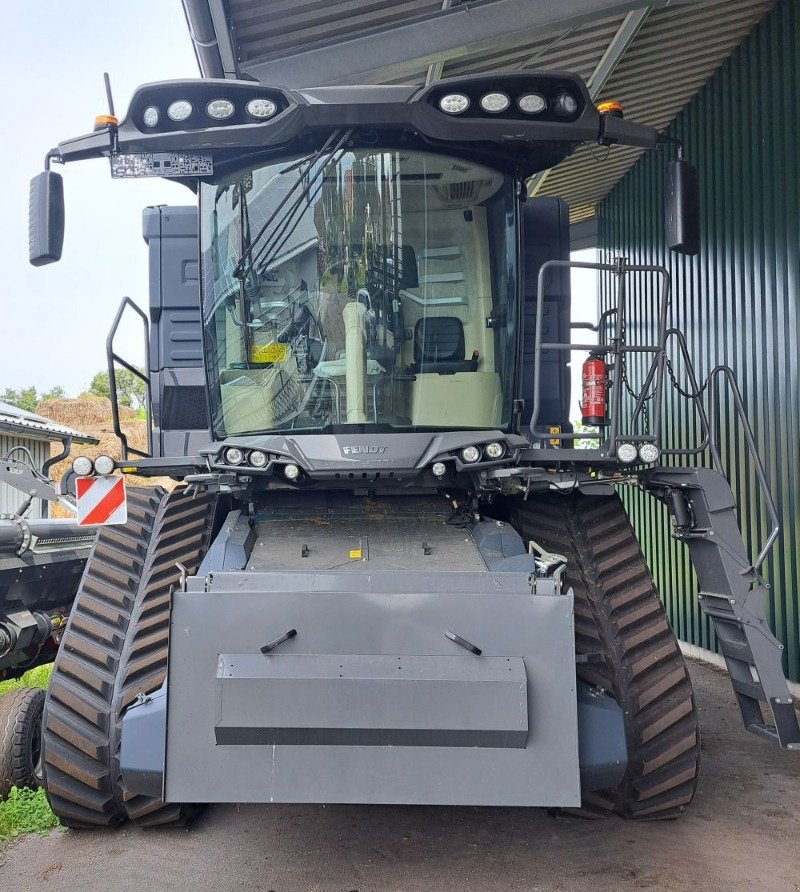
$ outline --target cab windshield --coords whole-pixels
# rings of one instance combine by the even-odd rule
[[[217,437],[276,431],[333,432],[345,430],[503,429],[510,423],[513,394],[516,306],[513,178],[487,167],[445,155],[415,151],[370,149],[350,150],[331,151],[247,169],[201,189],[201,251],[205,341],[214,433]]]

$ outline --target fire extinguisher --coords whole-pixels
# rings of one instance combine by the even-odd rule
[[[582,365],[582,402],[581,406],[582,420],[585,425],[602,425],[606,423],[606,365],[601,355],[592,352]]]

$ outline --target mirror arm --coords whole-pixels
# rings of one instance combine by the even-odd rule
[[[48,151],[45,157],[44,166],[45,171],[49,171],[51,166],[51,162],[55,162],[63,165],[65,163],[58,146]]]
[[[658,137],[658,143],[661,145],[669,144],[677,146],[677,160],[684,160],[684,156],[685,150],[683,141],[678,138],[665,133],[660,133]]]

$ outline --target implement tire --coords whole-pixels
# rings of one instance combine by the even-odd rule
[[[690,805],[697,785],[700,747],[698,719],[692,686],[685,663],[621,501],[618,497],[547,494],[509,503],[510,519],[526,541],[532,539],[549,551],[562,554],[568,559],[565,585],[574,589],[576,653],[599,654],[599,661],[578,664],[578,678],[613,695],[624,711],[628,752],[628,768],[618,788],[584,794],[583,812],[591,814],[614,813],[628,819],[660,819],[677,817]]]
[[[43,740],[44,784],[52,809],[65,826],[77,828],[117,826],[131,819],[141,826],[187,823],[199,810],[195,805],[165,804],[160,800],[124,789],[118,763],[122,712],[140,694],[157,690],[166,677],[171,591],[179,576],[178,562],[194,574],[209,544],[214,518],[214,500],[204,495],[188,495],[184,487],[167,494],[162,488],[132,488],[128,488],[128,523],[101,529],[89,557],[55,662],[45,702]]]
[[[42,714],[45,698],[45,691],[26,687],[21,687],[10,691],[0,698],[0,799],[5,799],[12,787],[36,789],[40,786],[41,774],[41,746]]]

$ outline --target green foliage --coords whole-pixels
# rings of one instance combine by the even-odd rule
[[[138,410],[144,407],[146,398],[146,384],[127,369],[117,368],[115,372],[119,404]],[[110,398],[110,387],[108,371],[100,371],[92,378],[88,392],[95,396]]]
[[[61,398],[65,396],[65,392],[63,388],[57,385],[49,390],[38,394],[35,385],[17,390],[7,387],[0,397],[2,401],[8,403],[28,412],[35,412],[37,406],[40,401],[44,400]]]
[[[6,800],[0,802],[0,840],[7,840],[25,833],[38,833],[43,835],[53,828],[59,826],[59,820],[52,811],[46,798],[45,792],[42,788],[35,791],[25,788],[12,787]]]
[[[0,682],[0,695],[4,694],[11,690],[21,687],[30,687],[44,690],[47,688],[52,670],[52,664],[44,664],[28,671],[19,679]]]

